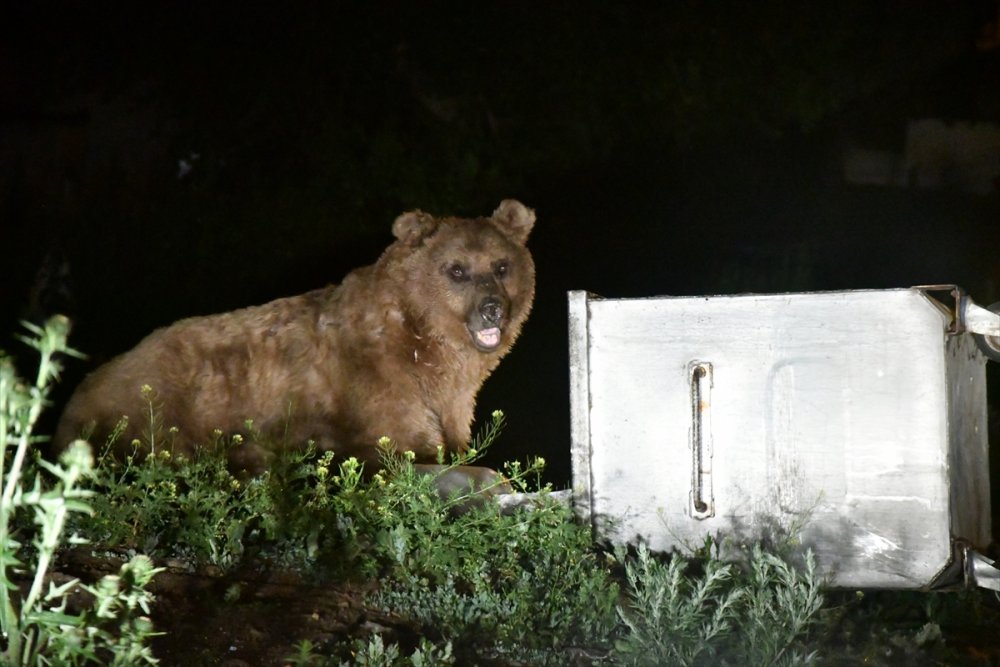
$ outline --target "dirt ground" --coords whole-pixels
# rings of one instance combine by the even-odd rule
[[[305,638],[318,645],[347,638],[363,631],[362,625],[370,623],[360,603],[365,591],[312,586],[294,582],[242,582],[239,599],[226,602],[225,591],[219,589],[219,581],[212,578],[187,575],[167,575],[157,584],[159,600],[154,616],[156,627],[168,633],[153,641],[154,651],[164,665],[224,665],[229,667],[283,665],[294,652],[294,645]]]
[[[211,569],[194,573],[179,564],[166,563],[167,570],[158,574],[148,588],[156,596],[152,617],[156,630],[163,633],[152,641],[154,653],[164,667],[181,667],[206,665],[266,667],[290,664],[287,659],[301,640],[307,639],[320,647],[353,637],[363,636],[374,631],[395,633],[389,619],[364,606],[363,601],[374,585],[316,585],[289,574],[223,575]],[[94,582],[103,575],[116,573],[122,561],[114,558],[94,557],[83,551],[65,553],[59,566],[63,574]]]

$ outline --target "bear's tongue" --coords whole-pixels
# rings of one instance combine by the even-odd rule
[[[496,327],[493,327],[477,331],[474,334],[478,343],[485,348],[492,348],[499,345],[501,333],[500,329]]]

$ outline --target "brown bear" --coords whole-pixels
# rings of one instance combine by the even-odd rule
[[[185,319],[152,333],[135,347],[92,372],[74,392],[60,420],[54,441],[57,452],[81,435],[100,445],[124,415],[129,418],[119,443],[131,449],[133,440],[171,447],[174,453],[189,455],[198,447],[213,440],[213,431],[241,435],[245,444],[231,448],[230,467],[253,474],[265,469],[272,448],[315,442],[316,449],[378,465],[378,439],[388,435],[398,451],[412,451],[417,461],[435,462],[439,444],[449,453],[467,450],[477,391],[515,341],[533,303],[536,268],[525,244],[535,221],[534,211],[515,200],[504,200],[489,218],[435,217],[418,210],[399,215],[392,227],[395,240],[374,264],[353,271],[338,285],[223,314]],[[157,418],[150,424],[150,403]]]

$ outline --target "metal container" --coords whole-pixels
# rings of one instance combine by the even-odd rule
[[[598,538],[619,544],[643,542],[658,551],[683,550],[704,544],[706,538],[752,541],[779,530],[812,549],[821,571],[834,586],[927,589],[953,584],[982,570],[990,562],[966,550],[989,545],[991,521],[986,409],[985,357],[972,332],[998,341],[1000,316],[978,306],[953,286],[789,294],[605,300],[581,291],[569,293],[573,483],[573,500],[577,515],[591,524]]]

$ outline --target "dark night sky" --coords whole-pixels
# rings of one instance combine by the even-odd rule
[[[188,315],[218,312],[321,286],[378,257],[395,214],[415,207],[442,214],[486,214],[504,197],[516,197],[539,210],[531,244],[539,271],[537,306],[521,340],[480,396],[482,412],[503,407],[510,422],[496,458],[544,453],[558,482],[568,477],[568,408],[565,292],[583,288],[609,296],[894,287],[937,282],[962,283],[980,303],[1000,300],[1000,192],[973,192],[961,158],[939,156],[929,175],[906,167],[908,123],[918,119],[1000,125],[1000,66],[996,2],[872,0],[821,4],[766,0],[755,3],[300,3],[264,10],[213,3],[144,3],[121,8],[95,3],[4,3],[0,13],[0,225],[6,278],[0,288],[0,327],[11,333],[19,318],[66,310],[76,319],[75,345],[100,360],[128,348],[153,328]],[[888,169],[892,183],[859,185],[844,179],[845,154],[863,154]],[[67,390],[85,370],[82,364],[67,374]]]

